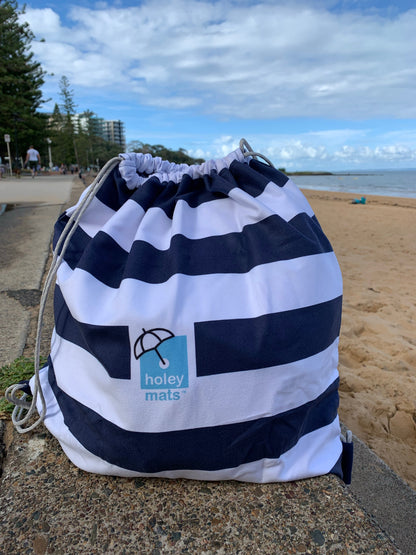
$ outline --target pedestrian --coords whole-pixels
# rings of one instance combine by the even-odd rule
[[[30,145],[26,155],[25,165],[29,165],[32,174],[32,178],[34,178],[37,173],[37,169],[40,164],[40,156],[39,152],[35,149],[33,145]]]

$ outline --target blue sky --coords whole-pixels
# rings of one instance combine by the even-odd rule
[[[63,74],[69,78],[79,112],[89,109],[105,119],[120,119],[125,123],[127,142],[134,140],[176,148],[185,147],[190,154],[206,158],[219,158],[237,147],[240,138],[245,137],[255,150],[262,152],[278,166],[293,170],[329,170],[395,168],[416,168],[416,9],[411,1],[329,0],[290,1],[252,0],[153,0],[141,1],[114,0],[106,2],[27,0],[25,18],[36,36],[31,49],[48,73],[44,87],[44,98],[52,98],[42,109],[52,111],[55,102],[60,102],[58,82]]]

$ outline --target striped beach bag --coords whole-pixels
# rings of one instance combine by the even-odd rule
[[[232,479],[253,482],[287,481],[335,472],[342,477],[343,446],[338,415],[338,340],[341,319],[342,279],[334,252],[305,197],[288,177],[261,160],[243,140],[239,148],[222,159],[192,166],[174,164],[146,154],[127,153],[110,162],[74,206],[61,215],[54,229],[56,283],[54,301],[55,325],[48,364],[30,380],[30,389],[37,392],[37,410],[70,459],[85,471],[130,477],[143,476],[213,480]]]

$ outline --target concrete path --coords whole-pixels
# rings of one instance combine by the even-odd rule
[[[356,441],[357,453],[352,485],[347,489],[334,475],[296,482],[263,485],[232,482],[199,482],[182,480],[124,479],[88,474],[74,467],[67,459],[57,441],[42,426],[33,433],[22,436],[3,423],[5,454],[0,488],[1,554],[46,553],[79,554],[178,554],[284,554],[288,553],[347,554],[363,553],[372,554],[415,553],[416,538],[415,533],[416,495],[361,442]],[[2,341],[1,364],[21,354],[25,344],[32,341],[28,328],[32,329],[38,306],[42,278],[48,256],[53,225],[63,206],[18,205],[0,216],[0,289],[1,313],[6,312],[1,324]],[[74,203],[83,188],[79,180],[75,179],[70,204]]]
[[[0,204],[31,203],[38,203],[57,204],[61,205],[68,200],[70,195],[73,176],[69,175],[59,176],[39,176],[32,178],[29,176],[24,176],[20,178],[10,177],[0,179]]]
[[[40,287],[51,242],[51,226],[63,209],[63,205],[69,200],[73,180],[71,176],[47,177],[29,177],[0,179],[0,205],[5,204],[7,208],[0,217],[0,338],[0,365],[10,362],[22,353],[26,338],[32,308],[37,306],[40,296]]]

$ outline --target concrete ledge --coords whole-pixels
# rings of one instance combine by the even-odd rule
[[[354,460],[353,479],[350,488],[351,493],[359,504],[366,512],[374,517],[380,526],[392,538],[404,554],[416,554],[416,492],[411,488],[388,466],[358,438],[354,436]]]
[[[335,476],[327,476],[290,483],[256,484],[233,482],[202,482],[183,480],[172,481],[160,479],[128,479],[88,474],[78,469],[69,462],[56,440],[43,430],[23,437],[9,430],[9,445],[0,494],[0,515],[2,523],[3,548],[5,553],[145,553],[240,554],[333,553],[343,554],[364,553],[399,553],[398,549],[373,519],[369,518]]]

